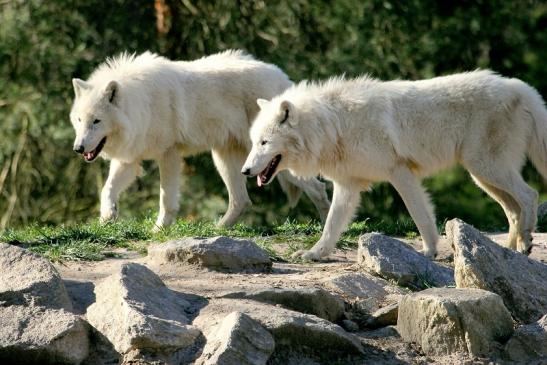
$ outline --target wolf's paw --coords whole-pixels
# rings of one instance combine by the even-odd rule
[[[225,216],[219,220],[216,224],[216,227],[219,228],[228,228],[234,225],[235,221],[235,219],[231,219],[230,217]]]
[[[152,233],[158,233],[162,231],[165,227],[163,226],[161,226],[156,223],[152,229]]]
[[[101,209],[100,219],[100,223],[103,224],[113,221],[117,218],[118,214],[117,208],[115,204],[113,204],[108,207],[103,209]]]
[[[434,260],[437,256],[437,251],[435,250],[431,250],[424,249],[417,251],[419,252],[429,259]]]
[[[300,250],[296,252],[290,257],[293,259],[300,259],[306,261],[320,261],[321,259],[321,255],[311,250]]]
[[[175,220],[175,216],[171,215],[165,215],[167,216],[159,217],[154,226],[152,229],[152,233],[157,233],[161,231],[166,227],[172,225]]]

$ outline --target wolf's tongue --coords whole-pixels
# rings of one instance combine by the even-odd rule
[[[257,184],[260,188],[262,186],[262,182],[260,174],[258,175],[257,176]]]

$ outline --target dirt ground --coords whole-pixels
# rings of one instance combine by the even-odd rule
[[[204,270],[191,267],[180,267],[175,271],[157,272],[170,289],[185,293],[198,295],[207,299],[222,297],[228,293],[256,289],[275,288],[322,287],[322,283],[332,277],[342,273],[359,271],[356,261],[358,251],[354,250],[337,250],[326,262],[298,264],[280,262],[274,263],[272,272],[267,274],[230,274]],[[93,284],[113,273],[121,264],[128,262],[146,263],[146,258],[134,252],[119,250],[120,257],[97,262],[67,262],[55,264],[66,284],[78,313],[84,314],[88,306],[94,302]],[[366,357],[371,363],[384,364],[417,364],[428,363],[447,364],[460,363],[475,364],[488,363],[488,361],[467,361],[461,358],[429,358],[420,353],[419,349],[412,345],[402,342],[394,330],[390,327],[374,331],[363,331],[355,333],[361,340],[365,348]],[[547,233],[534,234],[535,246],[530,257],[541,262],[547,263]],[[453,250],[444,238],[440,240],[438,260],[446,264],[450,264]],[[492,233],[488,235],[499,244],[504,241],[506,233]],[[417,249],[421,249],[421,241],[417,239],[407,241]],[[286,246],[279,245],[275,248],[282,252]]]

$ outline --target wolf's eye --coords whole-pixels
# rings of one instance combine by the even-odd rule
[[[268,142],[269,141],[263,140],[259,143],[262,145],[266,145]]]
[[[93,124],[97,124],[101,122],[101,120],[97,119],[96,118],[93,122]]]

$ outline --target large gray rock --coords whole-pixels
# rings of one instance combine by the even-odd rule
[[[251,241],[221,236],[210,238],[186,238],[159,244],[152,245],[148,250],[149,263],[154,266],[160,266],[168,264],[190,264],[205,268],[221,271],[227,271],[236,272],[245,271],[249,272],[260,271],[268,271],[272,268],[272,263],[267,252]]]
[[[168,289],[157,275],[143,265],[132,263],[121,265],[118,271],[105,279],[95,287],[96,302],[88,307],[86,316],[89,322],[112,343],[117,352],[123,355],[133,353],[137,350],[141,353],[157,355],[164,357],[169,354],[193,345],[196,338],[200,335],[200,331],[189,324],[184,310],[190,305],[174,292]]]
[[[367,270],[383,278],[390,280],[394,280],[399,285],[406,286],[415,289],[422,289],[433,286],[438,287],[450,285],[454,285],[454,280],[453,269],[439,265],[416,251],[411,247],[403,242],[387,236],[377,233],[369,233],[360,237],[358,249],[358,263]]]
[[[547,315],[544,315],[541,319],[536,322],[519,327],[507,343],[505,348],[507,357],[511,360],[521,362],[529,362],[543,360],[547,363]]]
[[[258,323],[245,314],[238,312],[232,312],[214,329],[208,339],[205,347],[200,358],[196,363],[199,365],[265,365],[274,350],[275,343],[271,334],[267,331]]]
[[[362,347],[358,339],[345,331],[339,326],[318,317],[250,300],[230,299],[223,298],[210,301],[208,305],[201,310],[199,316],[195,318],[193,324],[202,330],[208,340],[211,336],[214,328],[230,313],[234,311],[245,313],[264,327],[274,336],[276,346],[271,358],[277,358],[285,354],[296,353],[324,358],[334,363],[336,359],[345,358],[349,356],[360,355],[362,351]]]
[[[501,297],[496,294],[478,289],[434,288],[404,296],[399,306],[397,327],[400,335],[405,341],[419,344],[427,355],[447,355],[457,353],[465,353],[473,356],[490,355],[499,349],[499,343],[505,342],[513,332],[513,322],[510,314],[503,304]]]
[[[33,306],[11,305],[6,307],[0,306],[0,363],[5,364],[80,364],[89,354],[88,325],[77,316],[63,309],[49,309]]]
[[[499,294],[508,308],[516,319],[524,323],[530,323],[539,319],[543,314],[547,313],[547,265],[531,259],[524,255],[496,244],[473,227],[458,219],[454,219],[446,223],[446,233],[454,248],[455,279],[458,288],[480,288]]]
[[[313,288],[281,289],[274,288],[247,292],[241,292],[231,293],[225,296],[227,298],[235,298],[250,299],[263,302],[282,305],[283,307],[307,314],[312,314],[324,319],[335,322],[341,319],[344,314],[345,306],[343,301],[339,298],[322,289]]]
[[[72,304],[65,287],[59,274],[50,262],[43,258],[25,249],[8,244],[0,243],[0,305],[35,305],[55,309],[62,309],[72,310]]]

